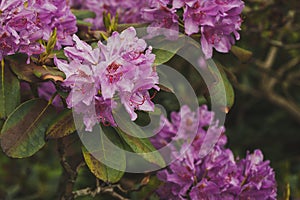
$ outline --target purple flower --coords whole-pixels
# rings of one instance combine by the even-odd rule
[[[176,136],[176,129],[172,123],[165,117],[162,115],[160,118],[160,125],[156,131],[154,132],[156,133],[155,137],[150,139],[153,145],[158,149],[162,148],[170,142],[172,138]]]
[[[175,161],[168,167],[158,172],[157,176],[163,183],[156,192],[161,199],[200,199],[209,200],[214,199],[218,200],[227,199],[231,200],[242,199],[276,199],[276,183],[273,169],[269,165],[269,161],[263,161],[263,156],[260,150],[255,150],[253,154],[248,153],[245,159],[239,160],[235,160],[232,151],[225,147],[227,139],[225,135],[221,134],[216,144],[204,155],[200,151],[205,144],[204,142],[206,137],[209,137],[209,130],[217,133],[224,132],[224,128],[218,126],[217,122],[213,118],[214,114],[208,111],[206,105],[198,108],[199,118],[197,134],[191,145],[187,146],[189,144],[184,142],[180,150],[182,154],[181,157],[178,153],[172,146],[170,147],[171,155]],[[156,147],[160,147],[174,139],[177,143],[183,137],[177,138],[176,133],[181,122],[185,120],[180,113],[187,113],[183,116],[196,116],[187,106],[183,106],[180,112],[171,114],[171,124],[163,116],[161,121],[163,124],[157,135],[150,140]],[[189,131],[189,127],[183,126],[183,130]],[[205,130],[208,125],[211,129]]]
[[[269,161],[263,161],[263,153],[259,150],[255,150],[253,154],[249,154],[248,151],[246,158],[239,161],[237,165],[240,173],[239,179],[242,180],[242,184],[241,191],[239,195],[241,198],[266,199],[276,199],[276,190],[275,177],[273,169],[269,165]]]
[[[222,197],[224,196],[221,196],[220,188],[214,182],[210,181],[205,178],[203,178],[196,186],[191,189],[190,196],[191,199],[199,199],[203,200],[218,199],[226,199],[230,200],[231,199],[225,198]]]
[[[103,13],[109,13],[114,16],[118,13],[119,19],[119,23],[143,23],[145,22],[151,24],[146,28],[150,38],[163,34],[169,39],[177,39],[179,30],[179,25],[185,27],[185,33],[189,35],[199,33],[201,33],[201,46],[206,58],[211,58],[212,54],[213,48],[220,52],[228,52],[235,40],[239,40],[239,32],[242,21],[240,15],[244,6],[244,2],[241,0],[213,0],[209,1],[197,0],[146,0],[126,1],[114,0],[110,1],[106,0],[102,1],[98,0],[75,0],[70,2],[70,4],[77,8],[88,9],[96,13],[96,17],[93,19],[87,19],[87,21],[92,23],[95,29],[104,29],[103,18]]]
[[[154,105],[149,94],[148,90],[152,88],[159,90],[158,85],[158,76],[152,67],[155,57],[151,52],[151,47],[148,47],[145,41],[136,37],[136,32],[134,28],[129,28],[120,33],[114,32],[105,45],[99,40],[98,47],[94,49],[89,45],[81,40],[74,34],[73,39],[76,43],[74,47],[65,47],[65,55],[69,58],[69,63],[55,58],[55,63],[62,72],[66,73],[66,78],[63,83],[64,86],[70,88],[70,93],[67,99],[68,108],[74,108],[77,113],[84,113],[84,122],[87,130],[91,131],[93,126],[99,121],[103,122],[107,122],[111,125],[115,125],[112,115],[112,109],[116,106],[117,98],[124,106],[133,121],[138,117],[134,110],[154,111]]]
[[[19,6],[24,2],[21,0],[2,0],[0,3],[0,8],[1,14],[7,10],[9,10],[17,7]]]
[[[0,59],[7,55],[13,54],[17,52],[25,53],[29,56],[39,54],[45,51],[44,46],[40,44],[39,40],[48,40],[52,32],[56,27],[57,31],[57,41],[56,45],[58,49],[63,45],[72,45],[71,35],[77,31],[76,22],[76,18],[71,12],[65,1],[45,0],[31,0],[27,1],[23,0],[16,1],[18,0],[9,1],[3,0],[0,5],[0,25],[1,23],[0,36],[1,40],[0,45]]]
[[[193,169],[192,169],[187,165],[183,165],[179,163],[175,163],[170,166],[172,173],[168,174],[167,177],[167,181],[170,182],[177,184],[179,186],[179,190],[175,191],[177,192],[177,195],[183,195],[183,197],[195,181],[195,173]]]
[[[213,4],[217,5],[218,7],[218,8],[223,15],[225,15],[229,13],[233,14],[238,15],[241,13],[244,6],[244,5],[243,1],[239,0],[215,0]]]
[[[178,195],[178,191],[180,190],[180,186],[176,184],[163,184],[156,191],[160,198],[164,200],[165,199],[180,200],[184,200],[185,198],[180,195]],[[166,171],[161,171],[157,173],[157,177],[158,176],[160,180],[168,182],[167,181],[167,175]]]
[[[211,58],[213,53],[212,54],[213,50],[214,47],[217,51],[225,53],[228,52],[235,41],[232,35],[230,34],[232,33],[234,29],[234,25],[232,24],[228,24],[230,25],[222,25],[213,27],[209,26],[205,26],[201,27],[201,32],[202,36],[201,37],[201,41],[202,49],[204,53],[206,58]]]
[[[39,97],[44,99],[48,101],[52,98],[56,91],[56,89],[54,83],[50,81],[46,81],[48,82],[43,82],[39,83],[37,89]],[[56,95],[54,99],[52,101],[52,105],[54,105],[57,109],[61,110],[63,107],[63,103],[59,95]]]
[[[74,107],[73,108],[75,112],[79,114],[83,114],[83,122],[86,128],[84,129],[87,131],[92,131],[94,126],[98,123],[100,122],[106,126],[116,126],[116,124],[113,118],[112,113],[112,109],[116,107],[116,102],[115,102],[111,100],[103,100],[103,98],[98,96],[95,96],[95,97],[91,103],[92,106],[88,106],[82,102],[80,102]]]
[[[54,83],[50,81],[45,81],[47,82],[41,82],[37,83],[37,89],[38,97],[47,101],[54,97],[53,96],[56,92],[56,88]],[[27,99],[35,98],[33,94],[32,93],[31,88],[29,83],[24,81],[21,81],[20,84],[22,95]],[[63,104],[62,100],[59,95],[56,95],[52,101],[52,105],[59,111],[63,109]]]
[[[167,6],[167,2],[165,1],[161,1],[155,0],[157,1],[152,1],[149,8],[147,8],[143,9],[142,14],[143,12],[143,18],[145,21],[150,23],[150,25],[147,29],[147,32],[153,37],[158,35],[163,34],[169,39],[177,39],[178,35],[179,28],[178,21],[178,17],[176,13],[177,10],[173,8],[168,8]]]
[[[244,6],[243,1],[239,0],[225,0],[203,1],[197,0],[185,1],[179,1],[179,0],[175,2],[178,5],[182,5],[182,2],[185,4],[184,9],[184,13],[183,17],[185,28],[185,32],[189,35],[196,33],[201,32],[201,41],[202,49],[204,53],[206,58],[211,58],[213,49],[214,47],[217,51],[225,53],[229,51],[235,40],[239,40],[239,35],[237,31],[240,30],[241,20],[242,22],[240,15]],[[235,38],[232,36],[234,34]]]
[[[155,57],[151,52],[151,47],[147,48],[147,45],[145,41],[136,37],[136,33],[134,28],[128,28],[120,34],[116,32],[109,38],[106,46],[99,42],[99,48],[104,57],[103,61],[100,64],[99,70],[102,95],[104,99],[112,98],[117,91],[120,96],[121,101],[130,115],[131,119],[135,120],[137,116],[134,110],[154,111],[154,105],[151,100],[148,90],[152,88],[159,90],[159,88],[154,85],[158,83],[158,78],[157,73],[153,71],[152,65],[154,61]]]
[[[76,61],[80,61],[80,63],[87,64],[91,64],[95,65],[100,62],[101,56],[99,52],[99,49],[95,49],[93,50],[91,46],[82,41],[75,35],[73,35],[73,39],[75,43],[75,46],[73,47],[68,47],[64,48],[65,55],[72,60]],[[74,69],[71,66],[67,72],[73,74],[75,72],[71,71],[69,72],[69,70],[77,70],[76,68]]]
[[[43,40],[48,40],[51,33],[54,28],[57,28],[57,38],[58,40],[56,46],[61,49],[61,45],[71,45],[73,44],[72,40],[71,35],[77,32],[76,21],[76,17],[72,13],[69,6],[67,5],[66,1],[56,0],[32,0],[28,3],[32,6],[31,10],[37,13],[37,25],[41,26],[44,34]]]
[[[17,35],[13,35],[16,33],[14,32],[10,32],[10,30],[6,30],[0,27],[0,60],[2,60],[5,55],[10,55],[14,54],[17,50],[18,48],[17,44],[19,41],[19,36]]]
[[[199,27],[202,26],[206,25],[210,26],[214,26],[215,22],[215,18],[218,14],[219,13],[216,5],[209,4],[204,2],[197,1],[191,7],[187,5],[185,8],[184,12],[185,32],[189,35],[200,32],[199,31]]]

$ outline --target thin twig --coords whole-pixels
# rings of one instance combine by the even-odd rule
[[[295,13],[294,11],[290,11],[288,17],[288,21],[280,32],[276,41],[276,45],[272,44],[270,48],[264,61],[256,60],[254,61],[257,66],[265,72],[269,73],[262,73],[262,78],[260,84],[260,92],[258,92],[252,88],[248,88],[235,82],[235,86],[239,89],[256,97],[260,94],[264,94],[270,102],[271,102],[287,111],[300,123],[300,107],[294,101],[288,100],[281,96],[277,94],[274,90],[275,85],[280,81],[285,72],[298,64],[300,60],[299,58],[295,58],[281,66],[273,74],[273,76],[271,72],[275,69],[271,70],[274,66],[275,61],[279,51],[279,47],[281,47],[282,41],[281,41],[284,35],[286,30],[288,30],[292,27],[292,23],[294,19]],[[298,77],[295,73],[292,75],[292,79]],[[287,78],[291,78],[290,74]]]
[[[275,40],[270,40],[269,43],[274,46],[279,47],[286,49],[295,49],[300,48],[300,43],[290,44],[285,44],[281,41]]]
[[[65,155],[66,153],[66,148],[63,142],[63,139],[59,139],[58,142],[58,152],[60,156],[60,162],[63,169],[63,172],[61,176],[60,182],[58,187],[58,191],[59,199],[64,200],[73,200],[74,198],[72,191],[73,191],[73,187],[75,183],[78,173],[80,167],[84,165],[84,164],[85,163],[81,162],[76,166],[72,167],[68,162]]]
[[[113,197],[120,200],[129,200],[121,195],[115,191],[114,192],[114,187],[116,187],[117,186],[112,186],[102,187],[99,185],[95,188],[94,189],[89,187],[82,189],[74,191],[73,194],[74,198],[76,198],[80,196],[90,196],[94,197],[99,194],[103,193],[107,193],[111,195]]]

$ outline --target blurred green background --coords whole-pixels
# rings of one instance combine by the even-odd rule
[[[262,149],[266,159],[271,161],[271,166],[275,169],[278,186],[278,199],[287,199],[286,191],[290,190],[290,199],[300,199],[300,89],[300,3],[296,0],[246,0],[246,7],[243,13],[243,22],[240,41],[235,45],[250,51],[242,53],[238,52],[239,60],[234,53],[224,54],[214,53],[214,59],[219,61],[226,69],[228,77],[234,85],[236,96],[234,105],[231,109],[226,120],[227,135],[229,139],[228,147],[232,149],[236,156],[244,157],[247,150]],[[10,159],[0,152],[0,199],[55,199],[62,170],[54,141],[50,141],[44,148],[35,155],[26,159]],[[83,188],[95,185],[95,179],[85,166],[80,169],[75,189]],[[248,59],[249,52],[253,53],[252,57]],[[91,196],[84,199],[92,199]]]

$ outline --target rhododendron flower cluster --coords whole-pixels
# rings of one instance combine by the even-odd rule
[[[201,37],[200,41],[206,58],[211,58],[213,53],[213,48],[220,52],[227,53],[231,47],[240,37],[238,32],[240,28],[242,20],[240,15],[244,7],[244,2],[241,0],[214,0],[210,1],[202,0],[169,0],[121,1],[115,0],[111,1],[89,0],[83,1],[75,0],[70,3],[75,7],[87,9],[94,11],[97,16],[93,19],[88,19],[94,26],[94,28],[104,28],[102,15],[105,13],[109,13],[113,15],[119,14],[120,23],[141,23],[146,22],[150,24],[148,28],[149,33],[152,35],[162,34],[158,30],[158,28],[167,29],[171,31],[163,31],[164,36],[165,35],[170,39],[176,39],[176,34],[179,30],[180,25],[184,26],[185,32],[188,35],[201,33]]]
[[[71,35],[77,31],[76,22],[76,18],[71,12],[69,7],[65,1],[55,0],[1,0],[0,7],[0,60],[7,55],[11,55],[17,52],[25,53],[29,56],[42,53],[45,50],[43,45],[38,40],[42,40],[48,41],[52,32],[56,27],[57,30],[57,48],[61,48],[61,45],[72,45],[72,40]]]
[[[229,200],[242,199],[265,199],[267,200],[276,199],[276,185],[274,171],[269,165],[269,161],[263,161],[263,153],[259,150],[255,150],[253,154],[247,153],[246,159],[235,159],[231,150],[225,147],[227,139],[223,133],[213,148],[204,157],[201,153],[201,148],[204,144],[204,138],[209,134],[218,134],[225,131],[223,127],[218,127],[212,112],[208,111],[206,106],[203,106],[198,109],[199,119],[197,134],[194,140],[188,148],[186,148],[187,142],[183,144],[181,150],[182,156],[179,156],[177,151],[172,152],[171,155],[176,160],[170,166],[163,170],[158,172],[157,176],[164,184],[156,191],[161,199],[223,199]],[[178,129],[180,121],[186,119],[180,119],[180,116],[195,116],[187,106],[182,106],[180,113],[172,113],[170,123],[164,116],[161,119],[163,126],[157,135],[152,139],[152,143],[158,148],[160,148],[168,143],[172,140],[179,140],[176,133]],[[210,126],[210,133],[206,129]],[[189,122],[190,125],[194,124]]]
[[[75,35],[72,37],[76,44],[74,47],[67,47],[63,50],[69,61],[68,63],[62,60],[55,58],[55,62],[59,69],[67,75],[63,85],[70,88],[70,94],[66,100],[69,108],[74,108],[75,112],[84,114],[84,122],[87,131],[91,131],[93,126],[99,121],[115,125],[112,115],[112,110],[116,105],[116,98],[119,98],[133,121],[138,117],[134,110],[154,111],[154,105],[151,100],[148,90],[152,88],[159,90],[158,83],[158,76],[152,66],[156,55],[151,53],[152,48],[147,46],[145,41],[136,37],[136,30],[132,27],[125,30],[121,33],[115,32],[108,39],[106,45],[99,40],[98,46],[94,49]]]
[[[156,26],[175,30],[179,30],[179,25],[178,14],[183,8],[183,17],[182,21],[184,22],[185,33],[189,35],[201,32],[201,43],[203,52],[206,58],[211,58],[213,48],[220,52],[228,52],[236,40],[239,40],[240,37],[237,31],[240,30],[240,26],[242,21],[240,15],[244,6],[243,0],[214,0],[210,1],[202,0],[153,0],[150,5],[150,9],[146,8],[143,15],[145,20],[149,19],[151,26]]]

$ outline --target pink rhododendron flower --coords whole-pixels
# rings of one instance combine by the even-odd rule
[[[69,63],[55,58],[55,62],[59,69],[67,75],[63,85],[70,88],[70,93],[67,99],[68,108],[74,107],[76,112],[80,113],[84,113],[84,121],[86,126],[86,130],[90,131],[100,118],[101,123],[107,121],[112,125],[116,124],[114,123],[111,111],[116,104],[115,98],[119,98],[120,102],[124,105],[132,120],[134,120],[138,117],[134,110],[154,111],[154,105],[149,94],[148,90],[152,88],[159,90],[158,83],[158,76],[152,66],[156,55],[151,53],[152,48],[147,46],[146,42],[142,39],[137,38],[135,29],[131,27],[125,30],[121,33],[115,32],[108,39],[106,44],[98,41],[98,47],[94,49],[89,45],[81,40],[74,34],[73,39],[76,43],[74,47],[65,47],[65,55],[68,57]],[[96,116],[92,117],[90,116],[92,112],[96,112]],[[92,105],[92,109],[88,108]],[[89,110],[89,112],[84,111]]]

